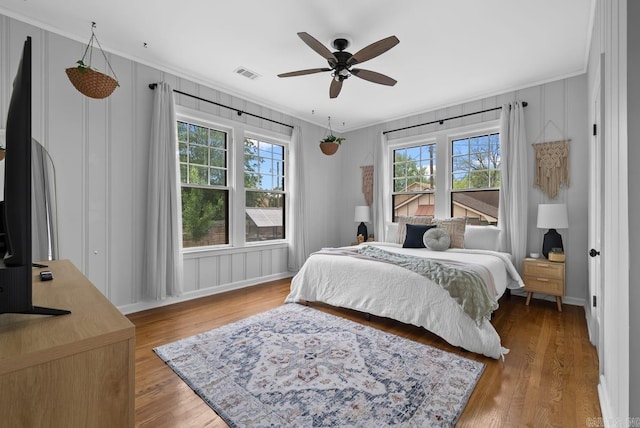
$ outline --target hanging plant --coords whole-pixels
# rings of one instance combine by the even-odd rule
[[[86,48],[83,57],[76,62],[77,66],[68,68],[65,71],[70,81],[77,90],[90,98],[101,99],[108,97],[119,86],[113,70],[94,32],[95,22],[92,22],[92,35]],[[96,42],[104,58],[109,69],[114,77],[102,73],[91,66],[94,40]],[[89,52],[88,65],[84,62]]]
[[[346,138],[341,137],[337,137],[333,135],[331,128],[330,121],[330,117],[328,117],[328,135],[323,138],[320,142],[320,148],[322,152],[326,155],[331,155],[335,154],[339,147]]]

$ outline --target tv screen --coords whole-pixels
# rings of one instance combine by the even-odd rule
[[[32,164],[31,83],[31,38],[27,37],[23,49],[22,55],[15,78],[6,123],[4,194],[3,212],[1,217],[4,221],[4,234],[5,254],[0,265],[0,313],[23,313],[43,315],[63,315],[70,311],[32,306],[32,250],[31,195],[32,190],[31,173]]]

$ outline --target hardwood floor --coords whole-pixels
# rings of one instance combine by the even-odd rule
[[[314,303],[312,307],[483,362],[486,368],[457,424],[461,427],[582,427],[587,425],[587,419],[601,417],[597,393],[598,369],[596,350],[589,343],[583,307],[564,305],[562,314],[557,311],[554,302],[534,300],[526,307],[524,297],[504,296],[492,321],[509,352],[504,361],[484,357],[455,348],[424,329],[373,316],[367,321],[362,313]],[[285,279],[248,288],[133,314],[127,316],[136,326],[136,427],[224,427],[228,426],[151,350],[156,346],[214,328],[281,305],[289,290],[289,280]]]

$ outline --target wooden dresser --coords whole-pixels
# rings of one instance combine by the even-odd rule
[[[69,260],[45,262],[55,277],[52,281],[40,282],[39,275],[40,269],[33,269],[33,305],[70,310],[71,314],[54,317],[36,315],[0,314],[0,427],[134,427],[135,326],[113,306],[92,283],[77,270]]]
[[[526,305],[529,305],[533,292],[556,296],[556,302],[558,311],[562,311],[562,297],[565,293],[565,262],[553,262],[546,259],[538,259],[526,258],[523,262],[522,277],[525,284],[525,290],[527,293]]]

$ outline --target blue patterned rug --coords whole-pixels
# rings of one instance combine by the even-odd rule
[[[153,349],[161,358],[232,427],[304,427],[321,426],[344,427],[404,426],[419,427],[452,426],[458,418],[484,369],[484,364],[298,304],[286,304],[270,311]]]

